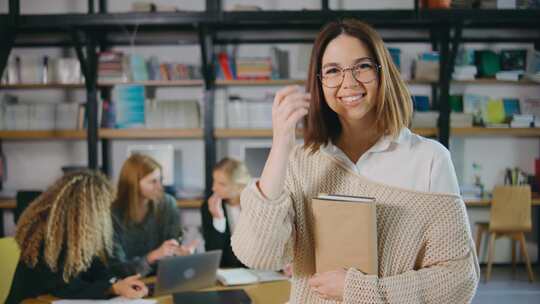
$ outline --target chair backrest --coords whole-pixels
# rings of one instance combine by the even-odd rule
[[[494,232],[498,231],[505,232],[526,232],[532,230],[531,209],[531,191],[530,186],[526,185],[527,186],[497,186],[494,188],[490,214],[489,230]]]
[[[18,219],[23,212],[30,204],[35,199],[42,193],[41,191],[31,190],[21,190],[23,191],[18,191],[16,195],[16,207],[14,211],[14,215],[15,223],[17,223]]]
[[[0,238],[0,274],[2,274],[2,278],[0,280],[0,303],[4,303],[9,293],[11,286],[13,277],[19,260],[20,252],[18,245],[13,237],[6,237],[4,238]]]

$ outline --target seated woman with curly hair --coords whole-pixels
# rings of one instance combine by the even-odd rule
[[[141,298],[147,294],[147,288],[137,275],[117,280],[107,268],[107,259],[112,254],[113,240],[113,233],[110,209],[114,196],[113,188],[104,175],[90,171],[81,171],[65,175],[32,203],[22,214],[17,225],[16,239],[21,251],[20,259],[6,304],[18,303],[27,298],[31,298],[44,294],[51,294],[58,298],[101,299],[118,295],[129,298]]]

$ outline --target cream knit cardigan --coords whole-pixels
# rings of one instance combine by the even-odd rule
[[[329,155],[319,152],[311,154],[298,145],[291,154],[287,170],[285,191],[279,198],[269,201],[262,196],[254,183],[244,190],[241,197],[242,211],[232,238],[232,247],[238,258],[246,265],[253,268],[280,270],[286,263],[293,262],[294,270],[290,299],[290,304],[319,303],[337,303],[333,301],[323,300],[310,290],[307,280],[314,274],[315,268],[310,199],[320,193],[328,193],[371,196],[377,199],[378,258],[379,262],[378,276],[364,274],[355,269],[348,269],[345,282],[344,303],[470,303],[473,297],[479,280],[479,268],[472,240],[464,203],[459,196],[412,191],[389,186],[371,181],[347,169]]]

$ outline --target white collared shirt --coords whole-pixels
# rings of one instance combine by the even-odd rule
[[[454,167],[448,150],[437,141],[425,138],[413,133],[407,128],[403,128],[397,137],[385,136],[381,137],[378,142],[362,155],[355,164],[346,155],[343,151],[332,143],[321,147],[321,151],[330,155],[358,174],[374,181],[406,189],[418,191],[453,194],[459,195],[459,188]]]

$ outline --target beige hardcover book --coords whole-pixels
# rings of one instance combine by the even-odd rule
[[[314,219],[313,226],[315,249],[316,271],[318,273],[345,268],[355,268],[366,274],[378,275],[376,206],[374,198],[366,197],[338,195],[320,195],[312,199],[312,210]]]

